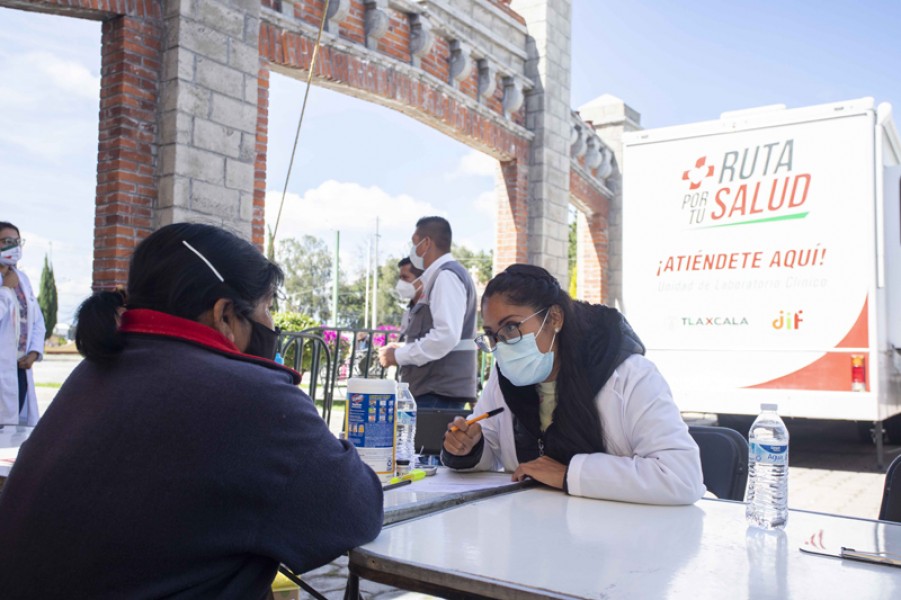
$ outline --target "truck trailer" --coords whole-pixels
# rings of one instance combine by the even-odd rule
[[[646,345],[648,354],[669,382],[681,411],[739,415],[757,415],[761,403],[776,403],[784,417],[853,420],[874,433],[879,463],[883,462],[883,429],[892,443],[901,443],[901,165],[901,141],[893,123],[890,105],[864,99],[793,109],[776,106],[722,114],[719,120],[635,132],[625,135],[623,157],[623,311]]]

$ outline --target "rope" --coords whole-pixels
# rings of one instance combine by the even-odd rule
[[[273,230],[270,243],[274,245],[286,196],[287,189],[292,171],[293,165],[298,144],[303,120],[311,86],[311,82],[313,75],[320,47],[321,39],[329,8],[330,0],[325,0],[323,10],[321,21],[312,55],[302,107],[298,123],[290,160],[281,198],[274,230]]]

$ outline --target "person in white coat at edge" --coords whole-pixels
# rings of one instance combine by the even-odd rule
[[[36,425],[38,418],[38,407],[33,378],[32,365],[43,357],[45,336],[45,325],[42,313],[29,280],[16,266],[21,257],[24,243],[16,226],[8,222],[0,222],[0,274],[2,278],[0,289],[0,425],[13,424]]]
[[[482,300],[483,333],[474,340],[482,350],[494,354],[496,365],[473,411],[476,416],[503,406],[503,413],[470,425],[458,416],[446,431],[441,457],[444,465],[457,470],[494,470],[502,467],[518,481],[528,477],[576,496],[650,504],[692,504],[705,494],[698,447],[689,433],[672,398],[669,387],[653,363],[643,356],[645,348],[623,316],[615,308],[572,301],[553,276],[540,267],[515,263],[487,284]]]

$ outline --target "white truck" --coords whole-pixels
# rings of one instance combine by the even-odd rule
[[[883,425],[891,443],[901,443],[901,146],[888,103],[875,107],[872,98],[788,110],[779,106],[723,114],[719,120],[629,133],[623,140],[623,310],[671,386],[681,411],[742,415],[758,414],[761,402],[777,403],[783,417],[856,420],[868,429],[874,426],[879,462],[883,463]]]

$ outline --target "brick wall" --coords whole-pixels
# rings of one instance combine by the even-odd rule
[[[157,154],[157,105],[159,89],[161,26],[157,20],[122,16],[104,21],[102,28],[102,58],[94,252],[93,289],[103,289],[126,283],[128,259],[135,245],[152,231],[152,209],[157,192],[155,173]]]

